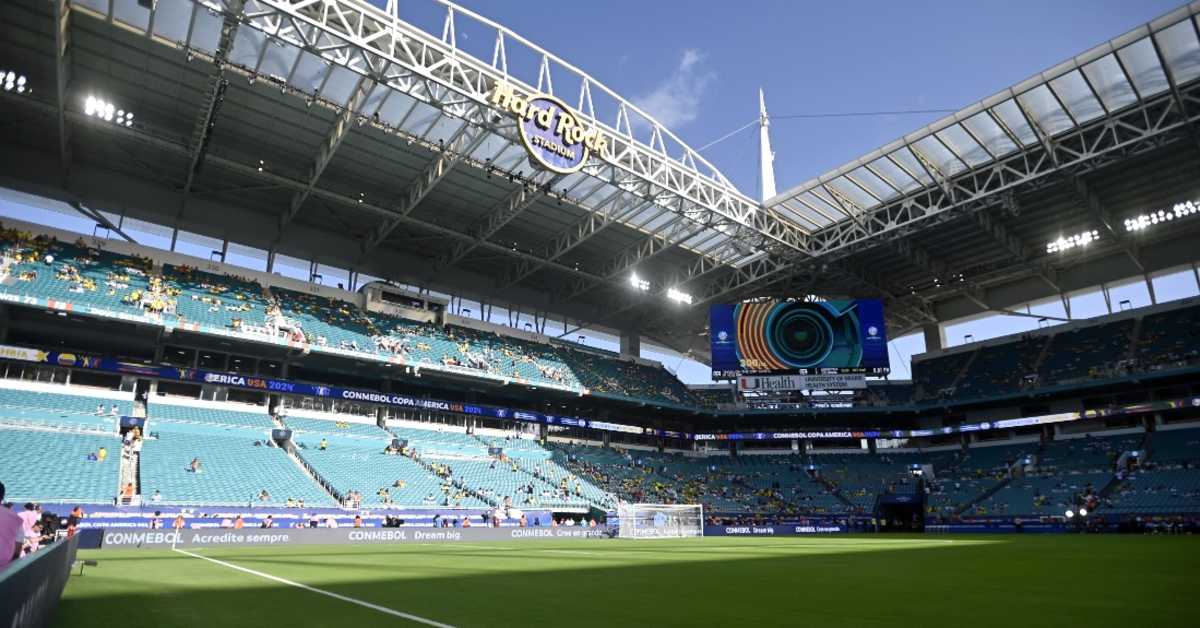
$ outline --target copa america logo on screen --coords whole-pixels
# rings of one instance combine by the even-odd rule
[[[496,83],[489,97],[490,104],[518,118],[521,139],[533,161],[544,168],[560,174],[570,174],[578,171],[585,165],[590,155],[594,153],[602,158],[607,158],[609,138],[596,126],[586,127],[583,119],[561,100],[548,94],[536,94],[525,97],[518,94],[510,84],[501,81]]]

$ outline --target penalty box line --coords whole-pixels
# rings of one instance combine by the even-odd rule
[[[329,597],[360,606],[386,614],[438,628],[456,628],[455,626],[375,604],[329,591],[324,590],[276,576],[237,565],[210,557],[179,549],[174,549],[175,552],[222,566],[255,576]]]

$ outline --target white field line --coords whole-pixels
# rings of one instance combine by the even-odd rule
[[[276,582],[326,596],[373,610],[386,614],[438,628],[456,628],[452,625],[443,623],[408,613],[389,608],[289,580],[280,577],[250,569],[181,549],[173,549],[178,553],[203,560],[245,573]]]

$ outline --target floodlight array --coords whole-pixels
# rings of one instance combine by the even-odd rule
[[[112,103],[101,98],[89,95],[85,101],[85,111],[86,115],[117,124],[119,126],[132,127],[134,116],[133,112],[118,108]]]
[[[14,92],[20,94],[24,94],[31,91],[28,85],[27,77],[14,71],[0,69],[0,84],[5,92]]]
[[[1071,236],[1063,236],[1051,241],[1047,243],[1046,248],[1047,253],[1064,252],[1079,247],[1085,247],[1099,239],[1099,230],[1091,230],[1078,233]]]
[[[635,273],[631,273],[629,281],[630,281],[631,286],[640,291],[649,291],[650,287],[649,281],[642,279]]]
[[[667,292],[667,296],[670,300],[688,305],[693,304],[693,299],[692,295],[674,288],[669,288]]]
[[[1169,210],[1160,210],[1139,215],[1125,220],[1124,224],[1127,232],[1143,231],[1151,227],[1187,217],[1200,212],[1200,207],[1191,201],[1177,203]]]

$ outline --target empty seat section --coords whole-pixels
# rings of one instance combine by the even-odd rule
[[[163,503],[206,505],[282,505],[290,498],[304,500],[307,506],[334,506],[334,502],[282,449],[266,446],[267,436],[256,430],[180,424],[169,429],[157,428],[152,434],[158,437],[145,440],[141,455],[141,492],[146,497],[157,491],[161,493]],[[190,462],[199,458],[201,473],[190,472]],[[268,491],[269,499],[263,502],[258,498],[262,490]]]
[[[151,422],[151,430],[160,426],[156,421],[173,422],[187,422],[201,424],[269,429],[275,426],[264,408],[248,406],[246,410],[236,410],[195,406],[173,405],[159,402],[151,404],[146,411]]]
[[[327,449],[323,451],[317,448],[318,439],[315,434],[301,439],[306,446],[300,455],[343,496],[354,490],[362,495],[364,505],[381,506],[390,504],[400,506],[458,506],[468,508],[488,507],[487,503],[470,496],[459,497],[449,481],[435,475],[420,464],[405,456],[384,454],[386,439],[373,443],[360,439],[342,438],[330,441]],[[380,489],[386,489],[387,497],[380,494]]]
[[[389,439],[392,435],[385,430],[375,425],[331,419],[322,419],[289,415],[282,418],[285,424],[297,435],[310,435],[354,436],[375,439]]]
[[[132,400],[115,400],[94,396],[46,392],[38,390],[20,390],[0,388],[0,422],[12,425],[49,426],[105,432],[116,431],[120,416],[132,414]],[[112,412],[114,404],[117,408],[115,416]]]
[[[1049,352],[1041,368],[1041,381],[1048,383],[1061,383],[1095,376],[1105,373],[1117,362],[1127,356],[1134,326],[1133,318],[1109,323],[1095,325],[1067,332],[1060,333],[1055,336]]]
[[[117,492],[120,473],[121,442],[114,436],[54,432],[42,430],[11,429],[0,427],[0,477],[6,485],[6,501],[20,502],[29,501],[98,503],[111,502]],[[88,461],[88,455],[97,452],[102,446],[109,453],[104,461]]]

